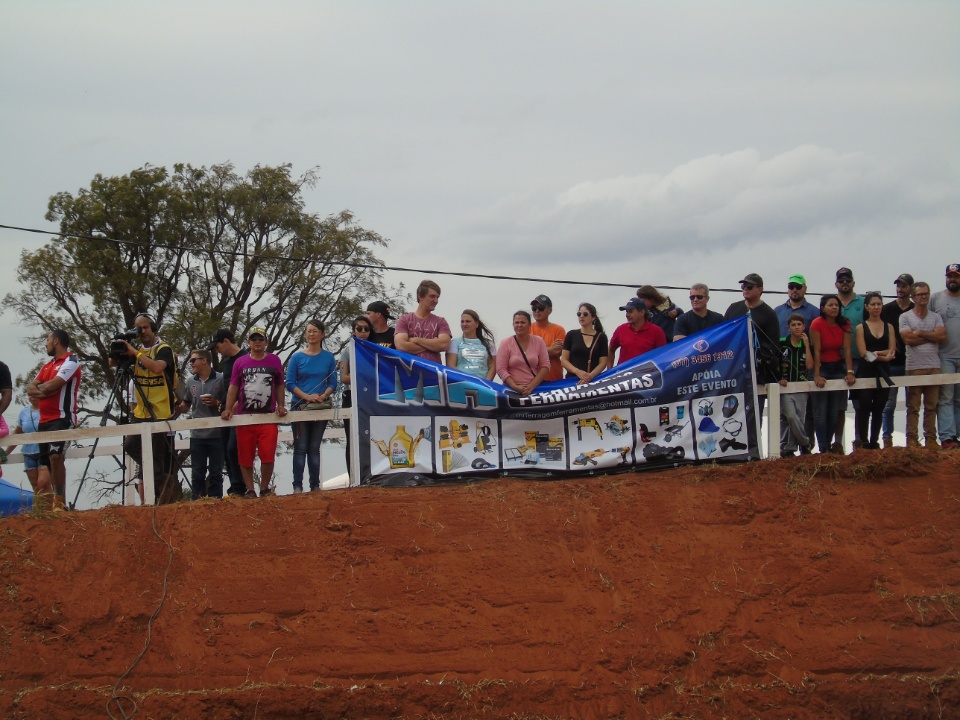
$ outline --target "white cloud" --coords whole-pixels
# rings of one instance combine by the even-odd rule
[[[582,182],[549,195],[508,198],[468,224],[465,233],[483,238],[514,239],[515,258],[543,260],[543,247],[548,246],[557,257],[591,250],[580,262],[600,265],[641,251],[652,252],[693,243],[699,248],[728,249],[757,242],[796,241],[833,234],[841,237],[922,217],[948,216],[955,213],[958,199],[956,184],[932,171],[913,168],[908,176],[895,166],[862,153],[843,153],[813,145],[804,145],[766,159],[754,148],[696,158],[661,175],[647,173]]]

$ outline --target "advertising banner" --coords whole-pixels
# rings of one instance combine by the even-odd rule
[[[383,485],[419,485],[503,476],[559,477],[695,463],[759,458],[753,332],[749,317],[742,317],[688,337],[605,371],[589,384],[577,385],[574,379],[541,384],[530,396],[521,396],[501,384],[464,374],[454,369],[360,340],[354,341],[351,379],[353,387],[353,483]]]

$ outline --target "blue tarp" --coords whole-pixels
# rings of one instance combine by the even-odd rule
[[[31,508],[33,499],[33,492],[19,489],[0,477],[0,516],[14,515]]]

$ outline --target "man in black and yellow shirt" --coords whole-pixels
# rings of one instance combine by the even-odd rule
[[[134,422],[150,422],[168,420],[174,416],[176,402],[175,395],[176,361],[172,349],[158,337],[156,320],[146,314],[140,314],[134,319],[142,347],[138,349],[128,342],[126,355],[135,357],[131,370],[135,407],[133,412]],[[156,504],[166,504],[182,499],[171,438],[165,433],[153,433],[153,463]],[[142,451],[140,435],[126,437],[124,445],[127,454],[142,466]]]

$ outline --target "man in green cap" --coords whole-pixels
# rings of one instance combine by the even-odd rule
[[[775,309],[780,325],[780,337],[785,338],[789,336],[788,318],[792,313],[797,313],[803,316],[805,321],[805,326],[808,330],[814,318],[819,317],[819,309],[805,300],[805,295],[807,287],[803,274],[793,274],[788,280],[787,290],[788,298],[782,305],[778,305]]]

